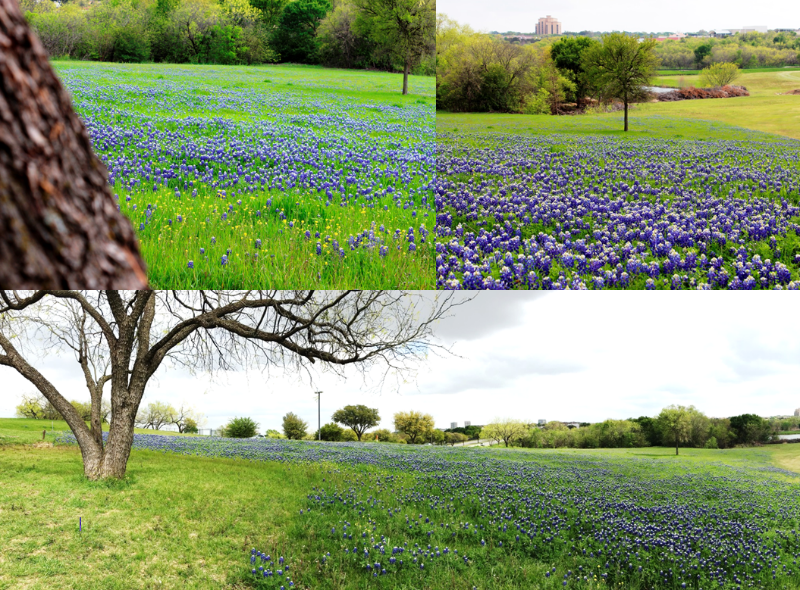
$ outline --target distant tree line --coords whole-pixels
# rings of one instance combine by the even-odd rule
[[[20,6],[51,57],[102,61],[231,64],[257,64],[277,62],[305,63],[348,68],[369,68],[427,75],[434,75],[435,0],[263,0],[67,0],[59,3],[49,0],[21,0]]]
[[[765,33],[752,32],[744,34],[738,34],[725,38],[703,38],[687,37],[680,40],[668,40],[656,43],[655,52],[662,69],[703,69],[715,63],[733,63],[743,69],[754,68],[793,66],[800,64],[800,38],[795,32]]]
[[[670,446],[678,449],[683,447],[717,449],[745,445],[763,444],[772,441],[779,429],[788,430],[794,429],[792,419],[768,420],[753,414],[746,414],[725,418],[709,418],[692,406],[668,406],[656,417],[642,417],[623,420],[609,420],[572,429],[562,422],[550,421],[541,427],[527,424],[517,420],[497,420],[483,427],[481,436],[509,446],[536,448],[624,448],[658,446]]]

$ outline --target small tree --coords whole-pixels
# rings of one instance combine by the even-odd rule
[[[189,432],[187,429],[191,424],[194,429],[193,432],[197,432],[199,424],[205,423],[204,416],[189,405],[183,402],[178,409],[170,407],[167,416],[167,421],[177,427],[179,432]]]
[[[434,428],[434,420],[431,415],[413,411],[407,412],[399,412],[394,415],[394,419],[395,429],[407,436],[407,443],[412,444],[423,443]]]
[[[299,440],[306,436],[308,424],[295,414],[289,411],[283,418],[283,432],[287,439]]]
[[[189,433],[198,433],[198,426],[196,422],[191,418],[187,418],[184,424],[183,430],[180,432]]]
[[[693,406],[688,407],[682,406],[671,405],[661,411],[657,419],[658,424],[664,433],[665,440],[672,440],[675,444],[676,455],[679,455],[679,443],[688,440],[691,432]]]
[[[136,422],[144,428],[159,430],[165,425],[172,422],[172,417],[175,412],[174,408],[163,402],[150,402],[148,406],[139,412],[136,417]]]
[[[630,102],[647,97],[647,92],[643,87],[650,84],[657,64],[657,59],[654,53],[656,42],[653,38],[639,43],[637,38],[620,33],[613,33],[603,37],[602,45],[589,46],[583,53],[583,63],[588,82],[599,91],[604,98],[618,98],[624,103],[624,130],[628,132],[628,106]]]
[[[445,442],[453,446],[458,443],[462,443],[470,439],[466,435],[458,432],[445,432]]]
[[[735,81],[740,75],[740,71],[738,65],[734,63],[715,63],[710,66],[702,70],[700,74],[700,84],[705,87],[720,87],[728,85]]]
[[[34,394],[23,394],[21,403],[16,408],[16,416],[22,418],[43,419],[45,412],[42,401],[43,398]]]
[[[86,403],[73,400],[69,402],[75,408],[81,418],[85,421],[91,420],[91,403]]]
[[[224,428],[225,436],[232,438],[252,438],[256,435],[259,425],[250,418],[248,417],[234,417]]]
[[[332,419],[336,422],[344,425],[352,429],[360,442],[363,433],[368,429],[378,425],[380,421],[380,417],[377,409],[368,407],[364,405],[348,405],[333,414]]]
[[[510,443],[526,435],[527,433],[527,427],[523,422],[511,419],[504,419],[500,420],[496,420],[492,423],[484,426],[481,432],[482,436],[493,439],[499,443],[501,440],[507,448]]]
[[[268,438],[277,439],[281,439],[286,437],[283,435],[278,431],[274,429],[268,429],[264,435]]]

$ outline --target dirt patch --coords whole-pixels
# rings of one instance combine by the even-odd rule
[[[707,89],[691,87],[677,89],[671,92],[662,93],[655,95],[656,101],[673,101],[714,98],[723,98],[749,96],[749,93],[745,87],[741,86],[727,86]]]
[[[785,93],[778,93],[778,95],[800,95],[800,89],[796,89]]]
[[[50,442],[46,442],[41,441],[34,443],[32,446],[35,448],[52,448],[54,444]]]

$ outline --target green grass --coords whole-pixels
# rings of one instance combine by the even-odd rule
[[[760,68],[748,68],[741,71],[748,74],[754,73],[782,72],[796,70],[794,71],[800,70],[800,67],[794,66],[788,66],[784,67]],[[674,76],[697,75],[699,74],[699,70],[659,70],[656,72],[658,76]]]
[[[412,483],[413,473],[376,467],[264,462],[176,455],[133,449],[124,482],[94,483],[83,479],[79,450],[74,446],[32,447],[39,424],[26,420],[0,419],[0,439],[17,443],[0,446],[0,588],[54,589],[207,588],[257,588],[248,574],[247,560],[251,546],[289,559],[297,589],[334,590],[374,588],[404,590],[478,587],[487,590],[554,588],[538,584],[552,563],[511,552],[500,559],[486,547],[485,551],[469,550],[473,566],[434,569],[424,575],[416,571],[375,580],[334,564],[322,568],[319,557],[332,549],[328,528],[318,526],[327,516],[309,511],[306,496],[312,488],[354,490],[387,502]],[[563,457],[606,461],[621,467],[644,459],[650,474],[709,473],[729,474],[720,465],[758,469],[773,466],[800,472],[800,444],[719,451],[682,448],[678,458],[670,448],[575,450],[466,449],[452,452],[452,458],[533,460],[563,465]],[[370,530],[374,522],[380,532],[400,540],[409,534],[403,520],[388,518],[379,509],[368,515],[350,518],[352,531]],[[800,486],[800,479],[770,473],[762,476]],[[419,508],[433,518],[443,518],[441,509]],[[83,532],[78,531],[78,518],[82,518]]]
[[[644,115],[639,110],[629,113],[629,132],[623,132],[623,115],[619,113],[598,115],[568,116],[499,114],[462,114],[437,112],[437,133],[458,133],[462,142],[465,134],[502,134],[527,135],[556,134],[586,136],[613,136],[632,139],[643,138],[700,140],[714,139],[727,140],[749,139],[759,141],[781,140],[781,138],[730,124],[687,118],[675,118],[667,114]]]
[[[405,154],[433,153],[434,107],[434,78],[411,76],[409,95],[400,94],[402,76],[387,73],[282,65],[253,67],[104,63],[60,61],[53,64],[73,97],[76,111],[91,124],[94,150],[115,174],[113,192],[119,196],[121,211],[133,221],[152,287],[163,288],[430,288],[433,282],[433,247],[420,240],[421,226],[433,230],[432,191],[425,189],[433,166]],[[416,230],[416,251],[410,253],[406,233],[411,226]],[[347,240],[365,237],[361,245],[350,248]],[[370,230],[380,243],[366,246]],[[367,197],[357,191],[364,185],[373,190]],[[132,187],[123,182],[130,178],[139,181]],[[267,184],[249,179],[258,174]],[[154,170],[168,173],[157,177]]]

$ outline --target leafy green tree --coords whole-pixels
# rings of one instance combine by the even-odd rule
[[[330,4],[328,0],[295,0],[286,6],[280,16],[277,28],[273,38],[273,46],[279,52],[281,61],[285,62],[306,63],[317,63],[319,56],[319,43],[317,37],[317,30],[322,20],[330,9]]]
[[[424,55],[435,51],[436,37],[436,0],[353,0],[359,12],[355,25],[360,32],[375,41],[386,53],[391,55],[401,63],[403,68],[403,85],[402,94],[408,94],[408,78],[412,67],[419,63]]]
[[[750,444],[767,442],[771,434],[771,425],[768,421],[755,414],[744,414],[730,417],[730,425],[736,436],[736,444]]]
[[[399,412],[394,415],[394,422],[396,430],[406,435],[409,444],[413,444],[424,443],[434,428],[434,420],[431,415],[413,411],[407,412]]]
[[[296,414],[289,412],[283,418],[283,432],[287,439],[299,440],[306,436],[307,428],[308,426],[306,422],[299,418]]]
[[[249,417],[235,417],[228,422],[224,429],[226,437],[235,438],[251,438],[256,436],[259,424]]]
[[[677,405],[671,405],[661,411],[657,419],[659,426],[664,434],[665,441],[668,440],[673,441],[675,445],[676,455],[679,455],[679,443],[689,440],[691,432],[693,406],[688,407]]]
[[[606,99],[617,98],[624,103],[624,130],[628,132],[628,108],[630,102],[648,97],[644,87],[650,84],[655,72],[657,60],[653,52],[656,44],[655,40],[649,39],[640,43],[637,38],[620,33],[613,33],[603,37],[603,43],[588,47],[583,54],[583,63],[588,82]]]
[[[715,63],[707,68],[703,69],[700,75],[700,84],[705,87],[720,87],[728,85],[734,82],[740,75],[739,67],[734,63]]]
[[[250,4],[259,11],[260,17],[267,31],[270,32],[276,28],[283,12],[288,3],[288,0],[250,0]]]
[[[195,420],[191,418],[187,418],[184,424],[183,431],[185,433],[198,433],[198,425]]]
[[[705,58],[711,55],[713,46],[713,42],[709,42],[698,46],[694,49],[694,53],[695,63],[699,70],[701,66]]]
[[[579,105],[585,100],[588,90],[588,80],[585,73],[582,60],[584,51],[600,44],[597,40],[581,36],[579,37],[564,37],[550,46],[550,53],[555,66],[567,75],[568,79],[574,84],[574,92],[576,101]]]
[[[281,439],[286,437],[278,431],[274,429],[269,429],[265,432],[265,436],[269,438],[276,439]]]
[[[334,412],[332,419],[336,422],[344,425],[352,429],[355,433],[359,441],[366,430],[378,425],[380,421],[380,417],[377,409],[368,407],[364,405],[348,405],[341,409]]]

